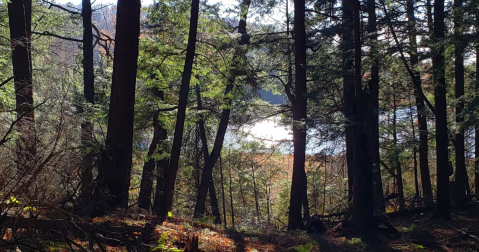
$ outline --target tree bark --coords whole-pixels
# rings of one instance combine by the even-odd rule
[[[433,68],[436,120],[436,140],[437,162],[437,187],[436,214],[440,217],[446,219],[450,219],[449,194],[449,169],[448,146],[447,117],[446,91],[445,74],[444,50],[443,40],[445,37],[445,26],[444,21],[445,17],[444,10],[444,0],[436,0],[434,3],[434,11],[433,54]]]
[[[234,208],[233,200],[232,183],[231,159],[231,152],[230,150],[230,155],[228,155],[229,171],[229,187],[230,203],[230,207],[232,222],[232,227],[235,227]],[[226,223],[226,220],[225,221]]]
[[[421,178],[421,183],[423,192],[423,196],[428,204],[432,203],[433,196],[432,191],[430,174],[428,162],[428,137],[427,120],[426,116],[427,112],[421,92],[422,92],[422,86],[419,68],[419,63],[416,38],[416,21],[414,5],[414,0],[408,0],[407,4],[408,29],[410,52],[410,61],[411,65],[414,69],[414,93],[416,104],[419,127],[419,167]]]
[[[195,207],[194,218],[199,218],[204,214],[205,210],[206,197],[208,189],[212,180],[212,170],[219,158],[223,145],[225,135],[228,126],[232,102],[229,96],[233,89],[237,74],[236,73],[240,64],[240,58],[247,53],[244,48],[236,48],[233,58],[233,62],[230,71],[228,83],[225,89],[224,98],[225,107],[222,111],[220,120],[213,148],[208,158],[205,162],[205,166],[203,171]],[[246,20],[251,0],[244,0],[241,5],[240,22],[239,21],[238,33],[242,35],[242,38],[239,43],[240,47],[244,38],[248,37],[246,30]]]
[[[405,209],[404,191],[403,186],[403,182],[401,165],[399,157],[400,153],[400,151],[398,147],[397,128],[397,104],[396,91],[397,91],[394,87],[393,92],[393,108],[394,112],[393,117],[393,130],[394,152],[394,157],[396,169],[396,173],[397,185],[398,193],[399,209],[400,211]]]
[[[215,223],[220,225],[221,221],[217,197],[216,198],[216,193],[213,181],[213,177],[208,188],[210,196],[210,201],[212,209],[213,214],[215,217]],[[204,120],[202,116],[199,117],[198,124],[200,133],[200,137],[202,145],[202,151],[205,164],[209,158],[209,154],[207,140]],[[200,86],[197,84],[195,88],[196,92],[197,102],[198,111],[203,110],[201,97],[201,93]]]
[[[182,143],[187,104],[190,85],[191,75],[195,54],[199,9],[199,0],[192,0],[189,32],[186,56],[179,96],[179,103],[177,112],[177,116],[173,141],[169,166],[165,173],[164,190],[161,196],[158,214],[165,217],[171,209],[173,201],[174,191],[180,156]]]
[[[479,195],[479,148],[475,147],[475,159],[474,163],[475,169],[475,195]],[[479,64],[476,63],[476,69],[475,90],[476,88],[475,97],[477,99],[479,99]],[[476,121],[475,128],[475,140],[476,146],[478,142],[479,144],[479,122],[477,121]],[[476,49],[476,62],[479,62],[479,46],[477,46]],[[476,27],[479,27],[479,18],[477,15],[476,18]],[[478,119],[476,114],[476,120],[477,120]],[[479,198],[479,196],[475,196],[477,197],[475,198]]]
[[[99,198],[95,215],[104,215],[109,211],[121,207],[128,207],[128,200],[132,160],[133,127],[135,95],[140,23],[140,18],[141,0],[118,0],[117,15],[112,86],[108,123],[108,128],[104,150],[102,150],[101,157],[98,168],[98,182],[99,187],[97,191]]]
[[[375,0],[367,0],[368,12],[368,25],[367,30],[370,43],[370,51],[372,64],[371,67],[371,78],[368,83],[371,96],[371,106],[367,115],[371,116],[371,139],[370,137],[371,145],[371,156],[373,164],[373,192],[375,204],[375,210],[380,214],[385,213],[385,206],[383,198],[384,197],[383,190],[379,159],[379,150],[380,146],[379,139],[379,57],[377,33],[376,18],[376,4]]]
[[[32,4],[32,0],[13,0],[8,3],[8,12],[10,35],[12,50],[11,54],[13,70],[17,117],[18,121],[16,125],[19,137],[16,143],[16,157],[17,167],[20,176],[25,175],[36,167],[36,139],[35,118],[33,110],[34,99],[33,96],[32,70],[31,45]]]
[[[354,1],[354,30],[355,52],[355,100],[357,105],[356,108],[355,135],[354,142],[354,193],[352,219],[354,228],[361,231],[368,230],[372,231],[376,229],[377,225],[374,218],[373,176],[373,159],[371,155],[371,142],[367,139],[372,135],[368,135],[368,129],[373,127],[371,120],[367,117],[368,107],[372,100],[368,96],[368,92],[363,92],[362,86],[361,65],[360,9],[360,1]]]
[[[224,183],[223,168],[221,155],[219,160],[220,168],[220,173],[221,183],[222,199],[223,217],[224,225],[225,230],[227,227],[226,215],[226,211],[225,196]]]
[[[156,152],[157,154],[159,150],[162,150],[162,144],[167,138],[167,134],[166,129],[163,128],[158,119],[159,111],[156,111],[153,115],[153,138],[148,150],[147,159],[144,163],[142,172],[142,176],[138,201],[138,207],[147,210],[149,210],[152,203],[151,197],[153,189],[154,174],[155,166],[156,162],[153,156]],[[164,93],[156,88],[153,88],[152,92],[155,98],[164,99]]]
[[[305,166],[306,136],[307,130],[306,126],[307,112],[307,89],[306,68],[307,64],[306,59],[306,43],[305,20],[305,0],[294,0],[294,38],[295,68],[294,102],[292,103],[293,123],[293,139],[294,153],[293,170],[290,200],[288,223],[288,230],[303,229],[305,228],[303,221],[301,212],[304,199],[306,179]]]
[[[253,189],[255,201],[256,210],[258,221],[261,221],[261,215],[260,211],[259,200],[258,189],[256,184],[255,171],[254,172],[255,168],[253,163],[252,167],[252,171]],[[254,160],[253,161],[254,163]]]
[[[94,79],[93,56],[93,44],[92,21],[92,15],[91,0],[83,0],[82,3],[83,37],[83,69],[84,91],[84,96],[87,102],[94,105]],[[87,118],[81,125],[81,141],[84,148],[84,152],[82,160],[81,181],[81,194],[87,197],[91,196],[91,184],[93,180],[92,169],[93,171],[93,157],[89,151],[93,138],[93,125]],[[83,112],[83,108],[81,108],[81,112]]]
[[[346,119],[345,135],[346,145],[346,156],[348,179],[348,202],[351,203],[353,198],[354,176],[353,168],[354,164],[353,160],[354,156],[354,128],[352,124],[353,118],[355,115],[355,109],[354,98],[355,94],[354,85],[354,51],[353,28],[353,4],[351,0],[342,0],[343,15],[343,20],[342,29],[343,33],[342,42],[342,49],[343,53],[342,60],[343,94],[343,113]]]
[[[464,58],[463,53],[464,55],[463,26],[463,8],[462,10],[463,0],[454,0],[454,21],[455,61],[455,76],[456,120],[458,131],[455,135],[455,147],[456,165],[454,193],[455,201],[462,205],[467,202],[466,195],[469,189],[467,172],[465,164],[465,149],[464,126],[462,125],[464,122],[464,117],[463,113],[464,109]]]

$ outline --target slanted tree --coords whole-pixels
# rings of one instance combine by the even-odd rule
[[[94,215],[102,215],[109,211],[119,207],[128,207],[128,201],[130,180],[132,161],[133,127],[136,80],[139,41],[141,0],[119,0],[117,10],[113,74],[110,103],[108,118],[108,126],[105,147],[102,151],[98,169],[98,184],[96,201],[98,201],[94,210]]]
[[[22,177],[34,169],[36,164],[36,141],[37,139],[35,125],[35,118],[33,110],[34,106],[32,75],[31,36],[32,14],[32,0],[13,0],[8,2],[8,14],[9,20],[10,38],[12,50],[11,55],[12,59],[17,117],[18,121],[16,125],[19,138],[16,143],[16,162],[19,173]]]
[[[153,114],[153,137],[148,150],[147,159],[144,163],[142,173],[142,177],[140,186],[140,190],[138,200],[138,207],[144,209],[149,210],[152,202],[151,199],[153,186],[155,165],[158,162],[155,158],[155,154],[163,154],[159,152],[162,150],[162,144],[167,138],[167,131],[160,122],[158,118],[160,112],[156,110]],[[163,100],[164,98],[164,92],[155,87],[151,89],[153,96],[158,99]],[[159,183],[160,185],[163,183]],[[161,160],[162,158],[158,159]]]
[[[434,0],[434,7],[433,50],[433,56],[432,60],[433,64],[434,88],[436,124],[436,142],[437,164],[437,188],[436,213],[439,217],[450,220],[449,187],[449,166],[448,145],[447,114],[446,91],[445,66],[444,55],[445,48],[443,41],[445,37],[445,25],[444,21],[445,17],[444,10],[444,0]]]
[[[207,137],[206,136],[205,122],[201,114],[198,123],[198,124],[202,146],[202,151],[205,164],[210,156],[208,149]],[[215,191],[214,181],[211,181],[210,186],[208,190],[210,195],[210,200],[213,214],[215,217],[215,223],[220,225],[221,221],[219,210],[218,201],[216,195],[216,189]],[[199,111],[203,110],[200,85],[198,83],[195,88],[196,92],[197,102],[197,107]]]
[[[208,190],[212,181],[212,172],[214,167],[220,156],[230,116],[232,102],[231,93],[233,90],[237,76],[239,72],[243,58],[246,53],[246,49],[242,47],[249,42],[249,36],[246,30],[246,24],[247,16],[251,2],[251,0],[242,0],[240,11],[240,19],[238,27],[238,34],[242,34],[234,53],[232,63],[224,94],[224,102],[219,124],[214,143],[213,148],[204,166],[195,206],[194,218],[199,218],[204,215],[207,195]]]
[[[199,0],[192,0],[191,9],[190,24],[186,54],[186,56],[180,89],[179,99],[175,129],[171,153],[168,169],[165,172],[163,193],[161,195],[158,214],[165,217],[171,209],[174,193],[175,184],[177,175],[183,137],[184,125],[186,114],[186,110],[190,85],[191,76],[195,54],[197,29],[198,25],[199,5]]]

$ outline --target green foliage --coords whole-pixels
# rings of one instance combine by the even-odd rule
[[[299,245],[294,247],[295,248],[297,252],[310,252],[313,248],[314,246],[312,242],[310,242],[308,243],[303,245]]]
[[[152,251],[153,252],[179,252],[183,251],[183,250],[175,248],[171,248],[172,244],[174,243],[175,239],[171,239],[168,237],[168,233],[166,231],[162,233],[158,241],[156,242],[158,243],[157,247],[153,248]]]

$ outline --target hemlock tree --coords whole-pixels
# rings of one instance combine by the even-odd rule
[[[454,195],[455,200],[462,205],[467,202],[466,197],[469,188],[467,171],[465,163],[465,154],[464,121],[464,78],[464,53],[465,45],[463,33],[464,14],[463,13],[463,0],[454,0],[454,35],[455,77],[456,121],[458,127],[458,131],[455,135],[455,161],[456,163]]]
[[[306,188],[305,184],[307,183],[305,168],[306,134],[307,102],[306,55],[306,41],[305,18],[305,0],[296,0],[294,3],[294,42],[295,64],[295,78],[294,101],[292,101],[293,125],[293,142],[294,150],[293,173],[291,189],[290,200],[288,223],[288,230],[301,229],[305,229],[301,212]]]
[[[247,16],[251,2],[251,0],[242,0],[240,11],[240,19],[238,27],[238,34],[241,34],[241,38],[235,50],[233,57],[232,64],[230,67],[230,72],[224,94],[224,102],[219,124],[212,151],[205,162],[197,197],[195,207],[194,218],[199,218],[204,215],[207,195],[208,190],[212,181],[212,171],[221,154],[221,151],[223,147],[224,140],[230,117],[232,101],[231,94],[235,85],[236,78],[241,69],[240,69],[242,61],[246,52],[242,45],[249,43],[249,36],[246,30],[246,24]]]
[[[199,0],[192,0],[191,8],[190,25],[185,63],[182,78],[179,97],[179,102],[176,123],[170,160],[168,168],[165,172],[164,176],[165,176],[163,192],[160,199],[161,204],[158,205],[159,208],[157,214],[165,217],[171,209],[173,198],[176,179],[177,175],[182,143],[187,103],[190,85],[191,76],[195,54],[197,29],[198,25],[199,5]]]
[[[436,214],[440,217],[446,219],[450,219],[449,192],[449,166],[448,145],[447,114],[446,91],[445,66],[444,53],[444,45],[442,40],[445,38],[445,25],[444,21],[445,17],[444,10],[444,0],[435,0],[434,5],[433,54],[432,62],[433,62],[434,87],[436,124],[436,141],[437,163],[437,189]]]
[[[17,169],[22,176],[30,172],[36,166],[36,139],[35,118],[33,110],[34,99],[33,96],[32,70],[31,46],[32,4],[32,0],[13,0],[8,3],[8,12],[11,44],[12,48],[12,61],[14,80],[17,117],[18,121],[16,125],[19,136],[16,146]]]
[[[372,117],[367,115],[371,101],[368,92],[364,91],[362,86],[361,65],[361,52],[360,19],[360,1],[354,1],[354,31],[355,53],[355,92],[356,112],[354,144],[354,191],[352,217],[353,225],[356,230],[374,230],[377,226],[374,216],[373,179],[373,159],[371,155],[371,139],[369,139],[368,130],[373,126]]]
[[[94,76],[93,53],[92,13],[91,0],[82,0],[82,7],[83,35],[83,73],[84,97],[87,102],[94,105]],[[83,155],[81,171],[81,179],[82,195],[91,195],[90,186],[93,180],[93,176],[92,172],[93,166],[93,156],[87,151],[85,151]],[[87,150],[93,139],[93,125],[88,119],[81,124],[81,140],[85,150]],[[83,113],[83,106],[81,109]]]
[[[98,168],[98,183],[96,200],[100,200],[96,205],[97,209],[93,209],[95,215],[102,215],[109,211],[119,207],[128,207],[128,201],[131,169],[132,163],[133,126],[136,80],[139,40],[141,0],[119,0],[117,10],[113,73],[108,121],[108,128],[104,150],[102,150],[101,157]]]
[[[343,55],[342,60],[343,94],[343,111],[346,121],[345,134],[346,156],[348,180],[348,202],[352,202],[353,197],[354,175],[353,169],[354,165],[353,157],[354,159],[354,128],[352,125],[352,121],[355,114],[355,109],[354,98],[355,94],[354,83],[354,50],[353,27],[353,4],[351,0],[342,0],[342,6],[343,10],[342,15],[343,19],[342,28],[342,51]]]

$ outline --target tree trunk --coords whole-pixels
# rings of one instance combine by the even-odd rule
[[[226,215],[226,211],[225,196],[224,183],[223,168],[221,155],[219,160],[220,168],[220,173],[221,183],[222,199],[223,215],[224,227],[226,230],[227,226]]]
[[[13,0],[8,3],[8,11],[10,35],[12,50],[12,62],[14,79],[17,119],[20,119],[16,124],[18,135],[18,139],[16,143],[16,148],[17,168],[21,177],[34,169],[36,164],[36,138],[35,119],[33,109],[34,100],[33,95],[32,72],[31,43],[32,5],[32,0]]]
[[[209,188],[210,201],[212,209],[212,213],[215,218],[214,223],[217,224],[221,224],[221,219],[220,214],[218,201],[214,184],[214,182],[213,177],[210,183]]]
[[[288,230],[305,229],[301,212],[304,199],[306,179],[305,168],[306,135],[307,103],[306,56],[306,43],[305,20],[305,0],[294,0],[294,33],[295,75],[294,102],[292,103],[293,125],[293,139],[294,153],[293,170],[290,200],[288,224]]]
[[[368,96],[368,92],[363,92],[362,87],[361,64],[360,9],[360,1],[354,1],[354,30],[355,52],[355,99],[357,106],[355,126],[354,151],[354,193],[352,217],[354,229],[363,231],[368,230],[374,230],[377,226],[374,217],[373,177],[373,159],[371,155],[371,142],[367,139],[372,136],[368,134],[368,129],[373,127],[371,120],[367,117],[368,107],[372,100]]]
[[[230,155],[228,156],[229,170],[229,187],[230,203],[232,223],[232,227],[235,227],[234,210],[233,197],[232,186],[231,161],[231,155]],[[230,153],[231,154],[231,150]],[[226,223],[226,220],[225,221]]]
[[[225,107],[222,112],[213,148],[209,157],[205,162],[205,166],[203,172],[198,193],[195,207],[194,218],[199,218],[204,214],[205,210],[206,197],[208,189],[212,180],[212,171],[220,155],[223,145],[224,139],[228,125],[231,109],[230,109],[232,102],[229,96],[234,87],[235,80],[237,75],[236,71],[240,64],[241,59],[246,53],[244,48],[236,48],[233,58],[233,62],[230,71],[230,76],[224,93]],[[241,6],[240,20],[238,29],[238,33],[242,35],[242,39],[238,42],[241,47],[244,38],[248,37],[246,30],[246,20],[251,0],[244,0]]]
[[[433,40],[434,44],[433,49],[433,64],[434,86],[436,118],[436,138],[437,160],[437,191],[436,212],[439,217],[446,219],[450,219],[449,194],[449,169],[448,146],[447,117],[446,90],[445,73],[444,50],[443,40],[445,37],[445,26],[444,21],[445,17],[444,12],[444,0],[434,0],[434,27]]]
[[[103,215],[110,210],[114,210],[118,207],[128,207],[128,201],[131,169],[132,163],[133,128],[134,112],[136,77],[137,68],[140,22],[140,18],[141,0],[118,0],[114,58],[110,105],[108,120],[108,129],[106,138],[105,147],[101,154],[101,159],[98,168],[98,184],[100,187],[98,191],[100,198],[97,207],[95,215]],[[107,194],[103,189],[107,189]]]
[[[162,144],[167,138],[167,133],[158,120],[159,112],[160,111],[156,111],[153,116],[153,138],[148,150],[147,159],[144,164],[143,168],[138,201],[138,207],[149,211],[152,202],[151,198],[153,186],[155,164],[156,162],[153,156],[159,150],[165,151],[162,148]],[[163,100],[164,96],[163,91],[161,91],[156,88],[155,87],[152,91],[155,97]]]
[[[254,169],[255,169],[253,164],[252,167],[252,171],[253,189],[255,201],[256,210],[258,221],[261,221],[261,216],[259,202],[258,189],[256,185],[256,182]]]
[[[464,117],[463,113],[464,109],[464,60],[463,27],[463,8],[462,10],[463,0],[454,0],[454,15],[455,57],[455,83],[456,113],[456,120],[458,131],[455,135],[455,147],[456,165],[454,193],[455,201],[462,205],[467,202],[466,195],[468,192],[468,177],[465,162],[465,150],[464,127],[463,125],[464,121]]]
[[[177,116],[173,141],[169,166],[165,173],[164,190],[161,196],[158,215],[166,216],[171,209],[173,201],[174,191],[180,156],[182,143],[187,104],[190,85],[191,75],[195,54],[199,9],[199,0],[192,0],[190,22],[190,23],[186,56],[179,97],[179,103],[177,112]]]
[[[353,28],[353,4],[351,0],[343,0],[342,4],[343,12],[343,20],[342,29],[343,33],[342,42],[342,49],[343,53],[342,60],[343,94],[343,113],[346,119],[345,138],[346,136],[346,157],[348,177],[348,202],[351,203],[353,198],[354,176],[353,168],[354,164],[353,162],[354,154],[354,145],[353,141],[354,137],[354,128],[352,125],[352,121],[355,114],[355,109],[354,98],[355,94],[354,85],[354,51]]]
[[[375,210],[379,213],[385,213],[385,208],[381,174],[380,170],[379,153],[380,144],[379,143],[379,57],[377,33],[376,20],[376,4],[375,0],[367,0],[368,12],[368,25],[367,30],[370,41],[370,51],[372,64],[371,67],[371,78],[368,83],[371,96],[371,101],[370,105],[372,106],[367,114],[372,117],[371,119],[372,127],[370,128],[371,132],[371,136],[370,141],[372,142],[370,151],[373,164],[373,192],[375,204]]]
[[[413,152],[413,158],[414,174],[415,194],[415,198],[418,200],[420,197],[419,185],[418,180],[418,172],[417,153],[417,149],[415,144],[414,143]],[[410,105],[409,109],[410,111],[410,119],[412,132],[412,136],[415,143],[417,141],[416,137],[414,121],[413,116],[412,104],[411,103],[410,96],[408,96],[409,101]]]
[[[400,151],[397,145],[398,140],[397,135],[397,106],[396,91],[397,91],[394,87],[393,92],[393,108],[394,112],[393,117],[393,130],[394,152],[394,157],[396,169],[398,194],[399,208],[400,210],[404,210],[405,208],[404,191],[403,186],[402,171],[399,157],[400,153]]]
[[[92,15],[91,0],[83,0],[82,3],[83,37],[83,68],[84,90],[84,96],[87,102],[94,105],[94,79],[93,56],[93,44],[92,21]],[[81,194],[85,197],[91,197],[91,184],[93,180],[92,170],[93,168],[93,157],[88,149],[92,142],[93,138],[93,124],[87,120],[81,124],[81,141],[84,148],[84,152],[82,160],[81,177]],[[81,108],[81,109],[83,113],[83,108]]]
[[[210,196],[210,201],[212,209],[213,214],[215,217],[215,223],[220,225],[221,221],[219,210],[218,203],[218,201],[216,195],[215,187],[214,186],[213,179],[211,176],[211,181],[208,189]],[[202,116],[199,117],[198,123],[202,145],[202,149],[205,165],[209,158],[208,144],[207,143],[206,132],[204,124],[204,120]],[[199,111],[203,110],[201,96],[201,92],[199,84],[197,84],[195,88],[196,89],[197,105]]]
[[[427,111],[425,106],[423,97],[421,96],[422,88],[421,78],[419,68],[419,63],[416,38],[416,21],[414,5],[414,0],[408,0],[407,4],[408,29],[410,52],[410,63],[413,68],[415,81],[414,89],[419,127],[419,153],[421,181],[423,196],[428,204],[432,203],[433,196],[432,191],[430,174],[428,162],[428,137],[427,120],[426,115]]]
[[[479,148],[475,147],[475,159],[474,163],[475,169],[475,194],[479,195]],[[479,64],[477,64],[478,61],[479,63],[479,46],[476,47],[476,75],[475,86],[476,90],[475,97],[477,99],[479,99]],[[475,142],[476,146],[478,145],[479,141],[479,122],[476,121],[475,128]],[[479,25],[479,18],[477,15],[476,17],[476,27],[478,27]],[[476,114],[476,120],[479,119]],[[477,196],[476,197],[476,199],[479,198],[479,196]]]

